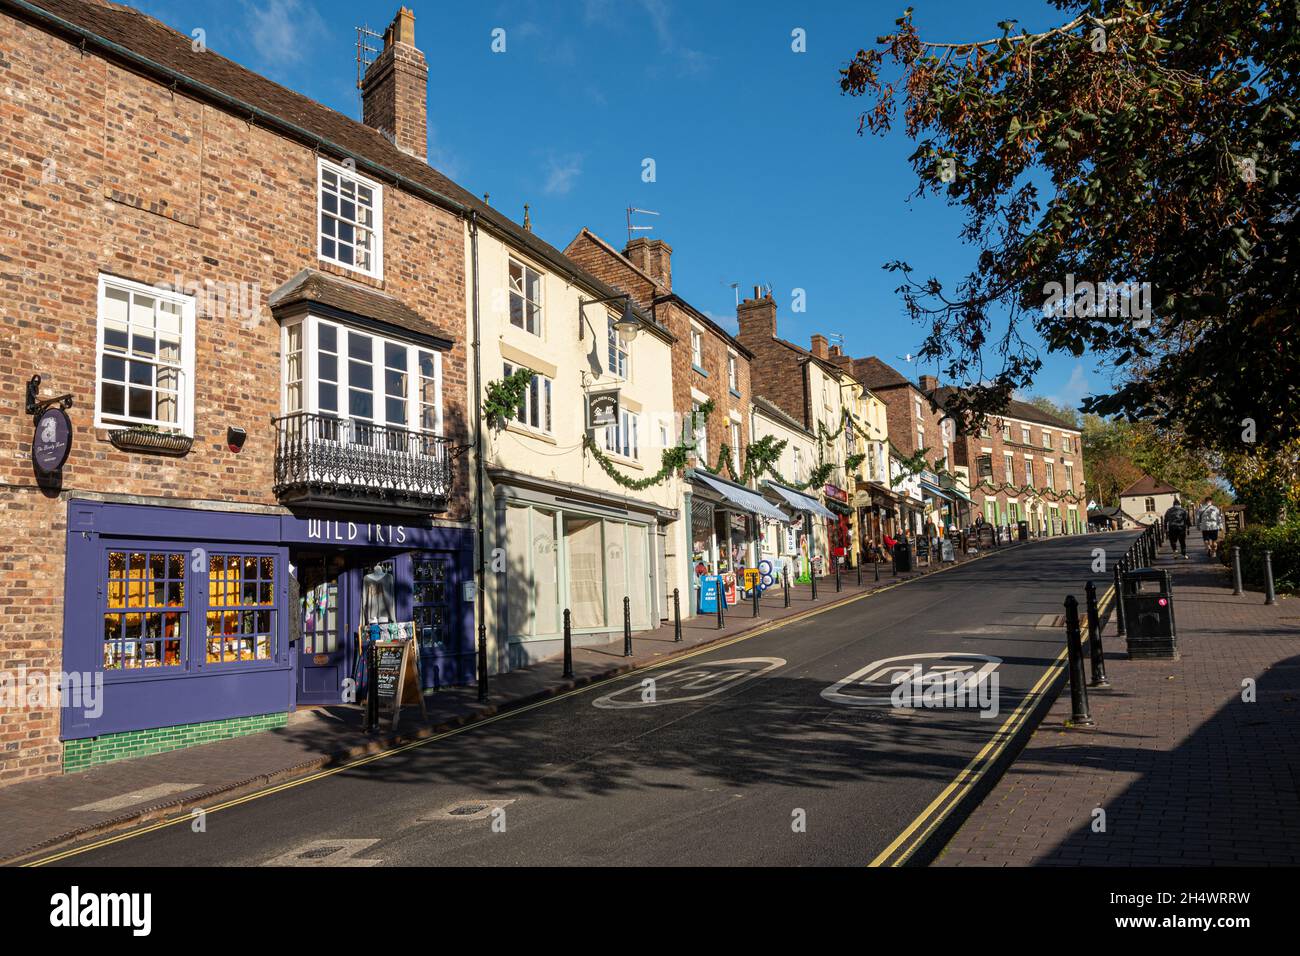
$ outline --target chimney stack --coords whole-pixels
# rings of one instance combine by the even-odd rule
[[[670,292],[672,287],[671,274],[671,262],[672,248],[663,240],[644,237],[637,237],[628,242],[623,253],[631,262]]]
[[[391,137],[400,149],[422,161],[427,161],[427,109],[428,67],[423,53],[415,47],[414,13],[402,6],[384,33],[384,48],[367,70],[361,82],[363,102],[363,123]]]
[[[762,295],[760,288],[755,286],[753,298],[744,299],[737,308],[739,330],[737,338],[745,347],[755,351],[764,343],[776,337],[776,303],[770,294]]]
[[[828,340],[823,334],[815,334],[811,336],[811,346],[810,350],[814,356],[825,361],[829,361]]]
[[[930,375],[921,375],[919,378],[919,386],[921,391],[928,395],[938,389],[938,380],[936,376]]]

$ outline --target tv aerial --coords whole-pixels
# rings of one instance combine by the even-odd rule
[[[628,242],[630,243],[638,232],[652,231],[653,225],[641,225],[632,223],[634,214],[645,215],[660,216],[659,212],[629,206],[626,210],[627,220]]]

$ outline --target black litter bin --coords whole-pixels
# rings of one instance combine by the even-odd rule
[[[1027,541],[1029,538],[1029,523],[1025,520],[1018,521],[1018,541]]]
[[[913,568],[912,552],[910,543],[904,540],[900,540],[896,542],[893,552],[896,568],[898,572],[911,572]]]
[[[1177,659],[1176,628],[1172,594],[1172,580],[1168,569],[1145,568],[1130,571],[1122,574],[1122,595],[1127,644],[1130,659]]]

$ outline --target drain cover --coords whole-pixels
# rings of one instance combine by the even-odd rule
[[[453,821],[469,821],[485,819],[495,811],[514,803],[516,798],[499,799],[484,798],[457,800],[420,818],[420,822]]]

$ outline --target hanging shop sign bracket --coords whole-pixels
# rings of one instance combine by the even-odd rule
[[[40,375],[33,375],[27,384],[25,409],[27,414],[33,416],[35,429],[32,444],[32,460],[35,467],[41,474],[50,475],[60,472],[70,453],[72,428],[70,419],[65,410],[73,405],[73,396],[69,393],[47,399],[39,399],[39,388],[42,380]]]

